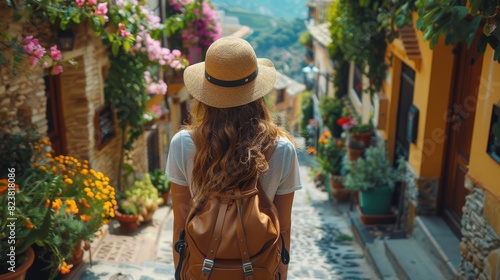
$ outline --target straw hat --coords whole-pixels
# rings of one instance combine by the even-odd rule
[[[218,39],[208,48],[205,61],[188,66],[184,72],[184,82],[188,91],[193,97],[210,106],[218,108],[225,108],[241,106],[256,100],[262,97],[271,91],[274,86],[276,78],[276,71],[272,62],[268,59],[256,58],[255,52],[250,44],[246,41],[240,38],[231,36]]]

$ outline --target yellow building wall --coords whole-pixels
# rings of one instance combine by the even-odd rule
[[[492,112],[493,104],[500,104],[500,63],[493,60],[493,49],[488,47],[484,55],[478,98],[472,142],[471,153],[469,165],[469,174],[473,177],[492,194],[497,197],[497,204],[500,199],[500,164],[495,161],[486,153]]]
[[[408,161],[417,175],[423,177],[441,177],[446,137],[446,121],[445,117],[449,104],[450,90],[454,58],[452,52],[452,47],[445,45],[443,39],[431,50],[428,42],[423,40],[423,33],[417,30],[417,37],[421,54],[421,60],[412,60],[407,57],[403,44],[400,40],[394,40],[387,50],[393,54],[392,65],[384,86],[384,91],[388,99],[388,118],[387,129],[381,133],[387,140],[389,155],[393,158],[395,142],[398,104],[399,100],[402,63],[406,64],[415,71],[415,78],[413,104],[419,109],[419,120],[417,142],[410,144],[410,152]]]

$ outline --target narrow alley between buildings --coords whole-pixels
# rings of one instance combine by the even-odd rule
[[[348,217],[338,211],[336,207],[328,198],[328,194],[315,186],[312,179],[312,169],[316,164],[315,159],[305,153],[302,139],[298,138],[298,153],[300,164],[303,188],[295,194],[292,216],[291,260],[289,266],[288,280],[336,279],[349,280],[369,280],[377,278],[364,257],[361,249],[354,240]],[[95,280],[100,279],[139,279],[143,280],[166,279],[174,279],[174,268],[171,248],[172,224],[173,216],[169,206],[160,208],[152,223],[143,226],[138,233],[131,236],[119,234],[116,229],[117,225],[112,223],[108,231],[101,239],[93,250],[93,264],[91,267],[87,262],[74,274],[67,279]]]

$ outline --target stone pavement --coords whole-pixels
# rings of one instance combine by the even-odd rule
[[[289,266],[289,280],[310,280],[314,279],[349,280],[377,280],[375,274],[362,254],[361,248],[355,243],[349,222],[349,218],[336,211],[334,206],[329,202],[327,193],[317,189],[313,183],[309,174],[310,158],[299,149],[299,159],[301,163],[301,174],[304,188],[296,193],[292,213],[291,260]],[[93,251],[93,264],[91,268],[87,261],[71,279],[93,280],[116,279],[153,280],[157,279],[168,280],[173,279],[174,270],[171,247],[172,225],[172,214],[170,207],[162,207],[155,215],[151,224],[143,226],[140,232],[131,236],[117,234],[116,224],[111,223],[109,231],[98,243]]]

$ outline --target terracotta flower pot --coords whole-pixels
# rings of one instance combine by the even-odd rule
[[[74,249],[72,257],[69,261],[69,263],[75,266],[81,263],[82,263],[83,259],[84,252],[82,246],[81,241],[77,241],[75,246]]]
[[[364,156],[365,150],[366,149],[359,149],[351,148],[348,146],[346,146],[346,150],[348,154],[348,156],[351,161],[353,161],[359,158],[360,157]]]
[[[117,211],[115,213],[116,220],[117,219],[120,224],[119,230],[123,233],[128,234],[133,233],[136,231],[139,224],[139,216],[138,214],[134,215],[125,215]]]
[[[343,183],[343,176],[329,175],[330,179],[331,191],[332,195],[338,203],[339,202],[345,202],[349,200],[350,194],[350,190],[345,189]]]
[[[0,280],[25,280],[27,270],[31,267],[35,258],[35,256],[34,252],[32,248],[28,248],[26,252],[27,259],[26,260],[21,266],[17,267],[16,266],[15,272],[9,272],[2,274],[0,274]]]
[[[371,140],[373,133],[373,131],[368,131],[370,132],[359,133],[351,132],[350,135],[355,141],[363,143],[363,144],[365,147],[369,147],[371,144]]]

